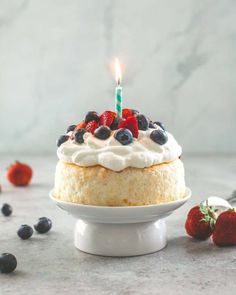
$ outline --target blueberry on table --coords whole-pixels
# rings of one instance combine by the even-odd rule
[[[84,128],[81,128],[77,130],[76,131],[74,135],[74,138],[76,142],[82,144],[84,141],[83,135],[87,132],[86,131]]]
[[[40,217],[42,218],[39,218],[37,222],[34,226],[34,228],[37,232],[41,234],[46,233],[50,230],[52,226],[52,222],[49,218],[45,217]]]
[[[69,136],[67,135],[64,135],[60,136],[60,137],[57,141],[57,145],[58,147],[69,139]]]
[[[74,130],[76,127],[76,125],[70,125],[67,129],[67,133],[73,131],[74,131]]]
[[[10,273],[14,271],[17,265],[17,261],[15,256],[12,254],[8,253],[4,253],[0,255],[0,272],[5,273]]]
[[[25,225],[21,225],[17,232],[17,233],[20,238],[26,240],[24,239],[29,239],[32,235],[33,234],[33,230],[31,226],[24,224]]]
[[[96,121],[98,124],[99,120],[99,116],[97,112],[93,111],[89,111],[86,116],[85,118],[85,122],[86,124],[92,121]]]
[[[95,130],[94,135],[97,138],[103,140],[105,140],[109,138],[111,134],[111,131],[109,127],[107,126],[101,126]]]
[[[131,143],[132,143],[133,139],[133,137],[132,133],[129,129],[123,128],[122,128],[117,131],[116,132],[114,136],[116,140],[120,142],[123,145],[127,145]]]
[[[163,129],[164,131],[165,129],[165,127],[163,123],[158,121],[154,121],[156,122],[153,122],[153,124],[157,125]]]
[[[138,122],[138,128],[139,130],[143,130],[143,131],[147,130],[149,125],[149,121],[144,115],[140,114],[139,113],[136,117]]]
[[[6,203],[4,204],[3,205],[1,209],[2,214],[5,216],[10,216],[11,215],[13,210],[11,205],[10,205]]]
[[[168,138],[167,134],[164,130],[160,129],[156,129],[151,132],[150,137],[152,140],[160,145],[164,145],[168,140]]]

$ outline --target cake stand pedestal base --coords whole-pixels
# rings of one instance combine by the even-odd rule
[[[89,222],[79,219],[76,224],[74,234],[74,243],[75,247],[84,252],[97,255],[122,257],[123,256],[134,256],[152,253],[163,249],[167,243],[166,227],[164,219],[160,219],[156,221],[136,223],[127,223],[119,224],[103,223]]]

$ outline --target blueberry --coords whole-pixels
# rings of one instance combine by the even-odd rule
[[[81,128],[77,130],[76,131],[74,135],[75,141],[78,143],[82,144],[84,141],[83,135],[87,132],[86,131],[84,128]]]
[[[57,145],[58,147],[69,139],[69,136],[67,135],[64,135],[60,136],[60,137],[57,141]]]
[[[6,216],[10,216],[11,215],[13,210],[11,206],[12,205],[10,205],[6,203],[4,204],[3,205],[1,209],[3,215]]]
[[[160,127],[164,130],[165,130],[165,127],[163,123],[158,121],[152,123],[154,123],[154,124],[159,126]]]
[[[125,128],[122,128],[117,131],[116,132],[114,136],[118,142],[119,141],[122,145],[127,145],[131,143],[132,143],[133,137],[133,136],[130,130]]]
[[[73,131],[74,131],[74,130],[76,127],[76,125],[70,125],[67,129],[67,133]]]
[[[21,225],[17,232],[18,236],[22,239],[27,239],[31,237],[33,233],[33,230],[31,226],[24,224],[25,225]]]
[[[140,130],[144,130],[144,131],[148,129],[149,124],[149,120],[143,115],[142,114],[138,114],[136,118],[137,118],[138,124],[138,129]]]
[[[124,119],[120,117],[116,117],[113,121],[110,127],[111,130],[117,130],[118,129],[118,125],[122,122],[124,121]]]
[[[93,111],[89,111],[86,116],[85,118],[85,122],[86,124],[89,123],[89,122],[94,120],[95,121],[98,123],[99,121],[99,116],[97,112]]]
[[[139,113],[139,111],[137,110],[132,109],[132,114],[134,115],[138,115]]]
[[[50,230],[52,226],[52,221],[48,218],[44,217],[40,217],[42,218],[39,218],[37,222],[34,226],[34,228],[37,232],[41,234],[46,233]]]
[[[165,131],[161,129],[156,129],[151,132],[150,137],[152,140],[160,145],[161,145],[165,144],[168,140],[168,137]]]
[[[157,127],[156,123],[155,125],[151,120],[149,123],[149,128],[156,129]]]
[[[107,126],[101,126],[95,130],[94,135],[97,139],[98,138],[102,140],[105,140],[110,137],[111,133],[111,131],[109,127]]]
[[[8,253],[4,253],[0,255],[0,272],[5,273],[10,273],[14,271],[17,265],[17,261],[15,256],[12,254]]]

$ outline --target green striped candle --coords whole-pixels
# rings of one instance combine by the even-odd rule
[[[122,87],[118,84],[117,88],[116,86],[115,95],[115,106],[117,117],[122,117]]]
[[[118,117],[122,117],[122,88],[120,84],[121,82],[121,71],[119,61],[116,57],[115,63],[116,77],[117,82],[117,86],[115,90],[115,108],[117,116]]]

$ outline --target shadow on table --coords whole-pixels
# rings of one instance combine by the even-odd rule
[[[205,254],[209,255],[209,253],[215,252],[222,252],[226,250],[224,249],[232,249],[232,247],[230,248],[226,248],[218,247],[212,242],[211,238],[208,239],[204,241],[197,240],[193,238],[186,236],[178,236],[180,237],[170,238],[168,242],[168,249],[172,249],[171,248],[175,249],[180,248],[184,249],[190,254],[200,254],[204,255]]]

